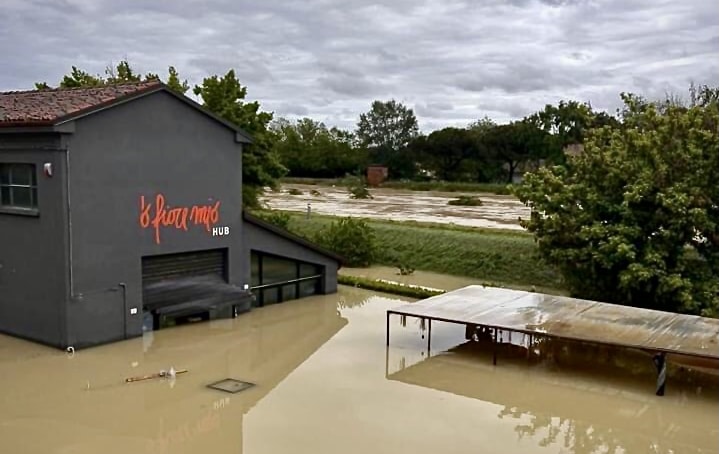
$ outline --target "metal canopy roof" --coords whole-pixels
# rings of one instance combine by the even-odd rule
[[[634,348],[714,359],[719,359],[719,319],[672,313],[559,296],[473,285],[389,310],[388,314],[398,314],[449,322],[480,325],[497,329]]]

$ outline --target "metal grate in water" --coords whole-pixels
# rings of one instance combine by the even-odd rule
[[[227,378],[208,385],[206,385],[210,388],[230,393],[237,393],[245,390],[251,387],[255,386],[255,384],[231,378]]]

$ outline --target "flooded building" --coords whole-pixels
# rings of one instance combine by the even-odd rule
[[[192,100],[174,92],[158,81],[89,88],[0,93],[0,331],[57,347],[84,347],[143,335],[143,330],[159,328],[189,320],[231,317],[259,305],[272,304],[309,295],[335,292],[340,258],[250,215],[242,210],[242,150],[253,141],[245,132],[211,113]]]

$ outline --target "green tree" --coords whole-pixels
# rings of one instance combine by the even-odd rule
[[[532,209],[530,218],[522,221],[522,225],[535,234],[541,254],[548,262],[558,266],[573,295],[623,304],[707,315],[717,315],[719,283],[719,181],[719,112],[714,89],[705,87],[697,91],[696,99],[689,107],[669,102],[650,102],[630,94],[622,94],[621,126],[608,125],[591,131],[584,143],[585,153],[568,159],[567,165],[541,169],[529,175],[515,191],[520,200]]]
[[[476,133],[481,134],[490,130],[497,125],[492,119],[485,115],[484,117],[469,124],[467,128],[469,130]]]
[[[90,87],[101,86],[105,84],[105,80],[99,75],[92,75],[74,66],[73,65],[70,74],[64,76],[59,85],[62,88],[69,88]]]
[[[366,164],[366,158],[362,151],[353,147],[353,136],[350,132],[341,130],[335,127],[328,129],[323,123],[315,121],[309,118],[304,118],[293,122],[283,119],[278,119],[271,124],[271,129],[275,137],[275,143],[274,147],[282,162],[292,176],[305,177],[331,178],[343,176],[348,173],[358,173]]]
[[[371,108],[368,112],[361,114],[357,126],[356,135],[361,145],[369,150],[370,157],[375,163],[387,165],[392,176],[401,178],[413,176],[416,171],[415,158],[406,154],[407,146],[419,133],[418,123],[414,111],[393,99],[385,102],[376,100],[372,103]]]
[[[545,140],[544,154],[551,163],[564,163],[564,150],[568,145],[582,145],[588,131],[605,126],[619,127],[620,123],[616,118],[604,112],[595,112],[590,103],[580,103],[576,101],[569,101],[561,100],[557,106],[547,104],[544,109],[526,118],[525,120],[544,130],[548,134]]]
[[[179,74],[174,66],[169,66],[168,71],[169,75],[166,84],[169,88],[181,94],[185,94],[191,88],[186,80],[181,80]]]
[[[75,66],[72,66],[70,73],[65,75],[59,83],[59,88],[72,88],[95,87],[113,84],[137,82],[155,80],[160,80],[159,75],[152,73],[148,73],[144,76],[139,75],[127,60],[121,60],[116,66],[108,65],[105,69],[105,76],[98,74],[94,75]],[[178,87],[182,88],[175,68],[171,66],[169,69],[169,75],[168,84],[170,84],[170,88],[177,89],[173,84],[173,74],[177,81]],[[46,82],[37,82],[34,87],[39,90],[48,89],[53,88]],[[188,89],[186,80],[183,85],[187,87],[184,91],[179,90],[182,94]]]
[[[537,163],[551,155],[551,147],[548,143],[548,134],[530,121],[522,120],[503,125],[499,125],[487,131],[482,140],[489,153],[497,161],[503,164],[506,174],[506,182],[512,183],[517,169],[521,164],[531,161]]]
[[[105,84],[113,84],[139,82],[143,80],[142,76],[135,72],[127,60],[121,60],[116,67],[110,65],[106,67],[105,71],[106,77],[104,81]],[[159,78],[157,75],[149,73],[147,80],[155,80]]]
[[[209,110],[228,121],[237,125],[253,136],[253,144],[244,147],[242,168],[243,174],[243,204],[248,207],[255,207],[259,204],[258,198],[264,187],[276,188],[278,184],[278,179],[286,174],[286,169],[281,163],[277,154],[273,149],[273,135],[267,128],[272,119],[273,113],[260,111],[260,106],[257,101],[251,102],[244,101],[247,94],[247,87],[241,85],[235,74],[234,70],[229,70],[222,78],[216,75],[204,78],[202,84],[194,87],[194,93],[202,98],[204,106]]]
[[[504,181],[504,172],[501,162],[497,160],[497,156],[492,154],[489,141],[489,138],[497,124],[487,116],[470,124],[467,128],[474,140],[476,145],[474,149],[475,153],[469,161],[468,169],[474,176],[472,179],[477,182],[485,182]]]
[[[455,181],[461,179],[464,165],[477,155],[477,142],[474,136],[469,130],[452,127],[448,127],[433,132],[426,137],[415,139],[413,149],[422,155],[421,161],[427,168],[435,172],[438,177],[446,181]]]
[[[557,137],[559,146],[562,148],[567,145],[574,144],[581,144],[592,120],[593,114],[590,104],[584,103],[580,103],[576,101],[566,101],[562,100],[557,106],[547,104],[544,109],[531,117],[533,121],[547,132]]]
[[[376,253],[376,237],[373,229],[365,220],[347,217],[338,220],[320,230],[315,236],[314,241],[319,244],[334,252],[346,260],[345,265],[353,267],[365,267],[371,265]]]

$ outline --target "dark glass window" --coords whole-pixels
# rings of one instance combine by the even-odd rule
[[[297,262],[270,256],[263,256],[262,261],[262,281],[263,285],[285,282],[289,280],[297,279]]]
[[[315,265],[306,263],[300,263],[300,277],[308,277],[320,275],[322,271],[320,266]]]
[[[319,293],[319,289],[320,279],[311,279],[313,280],[302,281],[299,286],[300,288],[300,293],[299,297],[310,296]]]
[[[251,286],[257,286],[261,284],[261,280],[260,279],[261,275],[260,260],[260,256],[252,251],[251,256]]]
[[[14,208],[34,210],[37,209],[37,180],[35,164],[0,164],[0,207],[5,208]]]
[[[292,284],[284,285],[282,288],[282,301],[292,300],[293,299],[297,299],[297,285],[298,284],[294,283]]]
[[[251,276],[252,288],[256,295],[255,305],[262,306],[286,301],[320,293],[321,277],[324,272],[324,267],[308,263],[253,251],[251,251]]]
[[[267,305],[274,304],[280,302],[279,295],[279,288],[273,287],[262,290],[262,304]]]

